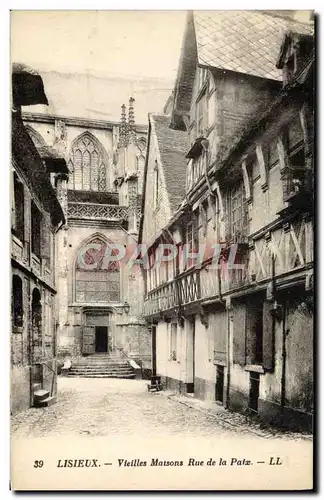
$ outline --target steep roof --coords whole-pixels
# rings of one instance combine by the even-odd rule
[[[194,79],[197,64],[212,69],[232,71],[275,81],[282,81],[282,72],[276,66],[277,61],[284,34],[288,31],[292,31],[302,34],[314,34],[314,23],[302,23],[289,18],[285,18],[268,14],[261,11],[225,11],[215,10],[213,11],[200,11],[188,12],[174,92],[174,105],[172,115],[172,124],[174,128],[185,130],[183,115],[189,113]]]
[[[268,79],[281,80],[281,71],[276,68],[276,64],[283,35],[288,30],[302,34],[312,34],[314,30],[313,24],[299,22],[285,18],[277,17],[258,11],[227,11],[194,11],[194,19],[198,56],[198,63],[202,65],[211,66],[221,69],[244,73]]]
[[[184,198],[186,191],[186,166],[187,162],[185,157],[187,150],[187,134],[181,131],[170,129],[170,115],[164,115],[150,114],[150,120],[156,137],[161,159],[161,166],[163,171],[167,192],[172,213],[176,210]]]
[[[292,80],[283,87],[277,96],[264,112],[255,114],[251,116],[242,128],[241,132],[235,139],[230,146],[226,145],[224,148],[221,144],[213,168],[217,170],[223,170],[228,167],[235,164],[237,154],[241,156],[243,152],[253,141],[254,145],[257,136],[262,134],[271,120],[275,121],[285,105],[291,105],[292,100],[299,99],[298,93],[301,89],[304,95],[314,95],[314,85],[315,51],[314,47],[304,64],[293,77]],[[297,97],[294,93],[297,92]]]

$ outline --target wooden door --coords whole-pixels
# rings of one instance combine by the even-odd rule
[[[93,326],[84,326],[83,329],[83,354],[94,354],[95,352],[95,327]]]

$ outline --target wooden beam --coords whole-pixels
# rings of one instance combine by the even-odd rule
[[[252,201],[252,193],[251,180],[249,177],[249,175],[247,169],[246,161],[245,158],[242,162],[241,167],[242,165],[243,179],[245,192],[247,201],[250,202]]]
[[[261,181],[261,187],[263,191],[267,190],[268,188],[268,172],[266,164],[265,164],[263,152],[261,144],[257,144],[256,148],[256,152],[257,160],[259,165]]]
[[[284,145],[284,143],[282,135],[279,135],[277,141],[277,145],[279,160],[280,169],[281,173],[285,172],[286,169],[289,165],[289,161],[288,154]]]

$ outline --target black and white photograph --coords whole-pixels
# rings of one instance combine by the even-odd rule
[[[10,14],[10,219],[11,295],[10,358],[10,489],[14,491],[179,491],[290,491],[313,490],[314,372],[314,310],[315,82],[315,12],[311,10],[196,10],[12,10]]]

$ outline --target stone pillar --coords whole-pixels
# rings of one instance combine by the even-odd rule
[[[69,351],[68,322],[68,227],[66,222],[56,235],[55,246],[55,273],[57,294],[56,299],[57,323],[58,356],[63,353]],[[67,220],[67,175],[59,175],[56,179],[57,197],[62,207],[65,218]]]

